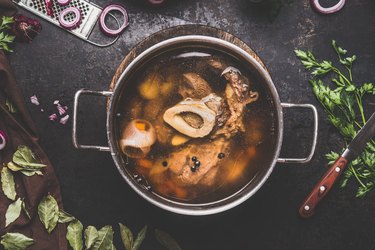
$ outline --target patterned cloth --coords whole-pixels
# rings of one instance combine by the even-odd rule
[[[62,208],[62,201],[60,187],[52,165],[38,143],[38,138],[35,126],[26,107],[24,99],[19,88],[16,84],[15,79],[5,54],[0,49],[0,130],[2,130],[7,134],[8,138],[7,146],[0,153],[0,169],[11,160],[13,154],[19,145],[25,145],[29,147],[47,167],[43,171],[43,176],[35,175],[31,177],[25,176],[18,172],[14,173],[16,185],[17,197],[24,198],[26,208],[32,217],[30,221],[24,213],[14,222],[5,229],[5,213],[11,201],[0,190],[0,236],[8,232],[18,232],[34,239],[36,243],[27,249],[36,250],[62,250],[67,249],[66,232],[66,225],[60,224],[49,234],[40,221],[38,216],[37,209],[39,203],[42,198],[49,193],[57,200],[60,208]],[[15,7],[10,0],[0,0],[0,20],[3,15],[13,15],[16,11]],[[16,113],[10,113],[6,105],[5,105],[7,99],[16,106]]]

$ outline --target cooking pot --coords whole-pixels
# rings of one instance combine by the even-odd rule
[[[73,128],[72,137],[74,146],[78,149],[90,149],[100,151],[110,151],[118,171],[131,188],[148,201],[161,208],[176,213],[190,215],[205,215],[217,213],[230,209],[242,203],[255,194],[266,181],[270,175],[274,168],[276,163],[305,163],[310,161],[314,153],[317,139],[318,121],[317,109],[312,104],[301,104],[281,103],[276,89],[269,73],[256,55],[252,55],[233,43],[215,37],[200,35],[182,35],[162,41],[150,47],[134,58],[123,71],[112,91],[95,91],[82,89],[76,92],[74,102]],[[270,94],[275,111],[274,118],[276,124],[275,139],[276,145],[269,164],[267,168],[262,169],[251,181],[241,189],[227,197],[216,201],[207,203],[193,204],[186,202],[179,202],[168,199],[150,191],[148,187],[137,182],[133,175],[129,170],[122,156],[116,135],[115,127],[117,110],[120,98],[124,93],[124,88],[132,74],[150,60],[168,51],[174,50],[179,48],[205,48],[229,55],[241,61],[256,74],[258,78]],[[283,137],[283,108],[303,108],[311,110],[314,118],[312,147],[309,155],[305,158],[279,158]],[[89,145],[82,145],[77,140],[77,113],[79,102],[79,98],[83,95],[90,95],[103,96],[108,98],[107,116],[106,125],[108,141],[109,147]]]

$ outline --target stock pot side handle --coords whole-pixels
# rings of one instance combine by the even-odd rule
[[[81,95],[89,95],[109,97],[112,96],[113,92],[107,91],[95,91],[83,89],[81,89],[76,92],[74,99],[73,121],[72,132],[72,139],[74,147],[78,149],[90,149],[100,151],[110,151],[110,148],[107,146],[86,145],[83,145],[78,142],[77,137],[77,118],[79,102],[79,99]]]
[[[281,103],[282,108],[305,108],[310,109],[313,113],[314,124],[313,129],[313,137],[311,149],[309,155],[305,158],[278,158],[277,162],[282,163],[308,163],[312,158],[315,152],[316,147],[317,143],[318,127],[318,115],[317,110],[315,106],[311,104],[299,104],[285,103]]]

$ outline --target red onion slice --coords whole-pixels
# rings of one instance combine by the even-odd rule
[[[80,24],[82,20],[82,16],[81,12],[78,8],[74,7],[68,7],[60,12],[59,21],[60,25],[64,28],[70,30],[77,28]],[[74,19],[70,21],[67,21],[63,18],[67,15],[71,13],[73,13],[75,17],[74,18]]]
[[[48,15],[52,17],[54,17],[53,7],[53,3],[52,0],[45,0],[45,6],[47,14]]]
[[[322,14],[330,14],[335,13],[342,9],[345,4],[345,0],[339,0],[339,2],[335,5],[331,7],[326,8],[321,6],[319,2],[319,0],[310,0],[310,3],[314,10]]]
[[[5,132],[0,130],[0,150],[4,149],[7,143],[7,137],[5,133]]]
[[[163,5],[165,2],[165,0],[148,0],[148,4],[155,6]]]
[[[106,35],[112,37],[114,37],[121,34],[127,26],[128,26],[129,22],[128,14],[126,10],[122,5],[118,4],[111,4],[104,8],[99,18],[99,24],[102,32]],[[105,23],[105,19],[107,15],[108,15],[110,11],[118,11],[122,14],[124,18],[124,22],[123,23],[119,28],[115,30],[108,28],[106,24]]]
[[[69,4],[72,0],[57,0],[58,4],[61,6],[65,6]]]

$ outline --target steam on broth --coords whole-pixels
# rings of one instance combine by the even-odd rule
[[[203,50],[201,51],[175,51],[158,57],[139,70],[127,83],[118,110],[122,115],[117,124],[119,146],[128,165],[130,171],[143,177],[150,185],[152,191],[161,196],[176,201],[191,203],[211,202],[222,199],[236,192],[251,182],[259,171],[268,167],[273,156],[275,146],[273,112],[274,108],[266,88],[257,83],[257,79],[239,61],[224,54]]]

